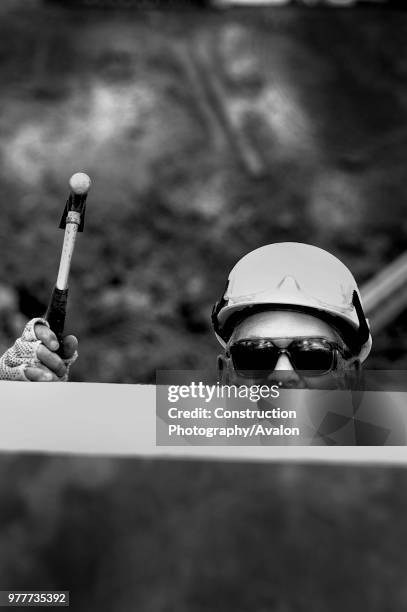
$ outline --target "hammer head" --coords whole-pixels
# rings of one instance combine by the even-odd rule
[[[82,232],[84,228],[84,224],[86,207],[86,202],[87,194],[91,184],[89,176],[84,173],[76,173],[69,179],[70,192],[59,226],[60,229],[65,229],[66,225],[66,220],[68,212],[72,211],[80,213],[81,222],[78,228],[78,232]]]

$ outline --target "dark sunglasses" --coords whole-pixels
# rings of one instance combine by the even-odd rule
[[[272,339],[243,339],[232,344],[229,348],[229,352],[235,372],[240,376],[247,378],[263,378],[265,373],[269,373],[274,370],[281,354],[286,354],[295,370],[300,372],[304,376],[324,376],[336,368],[339,353],[344,358],[349,357],[342,347],[336,343],[318,337],[312,338],[294,338],[286,347],[282,348],[275,345]],[[275,338],[274,340],[291,340],[288,338]]]

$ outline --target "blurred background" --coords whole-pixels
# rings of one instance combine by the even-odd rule
[[[407,249],[406,187],[407,117],[406,13],[374,5],[357,8],[308,7],[296,5],[222,10],[213,7],[157,10],[111,10],[100,0],[92,10],[77,0],[73,10],[62,2],[10,2],[3,5],[0,26],[0,75],[3,83],[0,122],[0,187],[2,195],[0,237],[0,353],[12,343],[27,319],[44,313],[56,277],[63,235],[58,227],[68,190],[67,181],[75,170],[87,171],[94,182],[89,197],[85,232],[79,236],[72,267],[68,329],[80,338],[80,358],[71,373],[74,381],[133,383],[154,383],[156,369],[213,369],[219,348],[210,328],[211,305],[221,296],[229,270],[243,254],[270,241],[308,241],[341,257],[362,285]],[[366,367],[404,369],[407,363],[407,314],[403,312],[374,335],[374,350]]]
[[[326,249],[345,261],[362,286],[407,250],[406,190],[407,118],[407,15],[392,2],[271,2],[266,6],[227,7],[231,2],[206,3],[115,0],[52,1],[4,0],[0,7],[0,80],[2,87],[0,122],[0,353],[13,343],[27,319],[43,314],[56,276],[63,233],[57,229],[73,171],[86,171],[92,177],[85,231],[78,239],[71,276],[68,330],[80,338],[80,358],[72,371],[72,380],[92,382],[153,383],[156,369],[214,368],[218,347],[210,328],[211,305],[221,294],[229,269],[245,252],[272,241],[304,241]],[[0,463],[0,588],[70,589],[74,610],[169,612],[233,611],[276,612],[404,609],[407,599],[403,568],[407,473],[402,469],[349,466],[264,465],[12,455],[3,454]],[[407,363],[407,314],[402,304],[374,334],[374,348],[367,367],[404,370]]]

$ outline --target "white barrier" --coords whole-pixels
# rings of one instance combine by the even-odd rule
[[[347,462],[401,464],[407,463],[407,447],[386,446],[377,447],[277,446],[272,447],[246,446],[174,446],[170,447],[156,446],[155,387],[148,385],[123,385],[76,383],[59,384],[2,382],[0,386],[1,394],[0,417],[0,450],[8,452],[30,452],[116,456],[141,456],[158,458],[275,461],[290,461]]]

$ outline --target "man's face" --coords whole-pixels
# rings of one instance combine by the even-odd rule
[[[325,322],[316,317],[301,312],[283,311],[271,311],[251,315],[246,318],[235,328],[227,345],[223,362],[229,382],[237,384],[246,384],[253,383],[253,376],[248,373],[236,372],[234,355],[239,351],[245,361],[245,348],[248,350],[246,363],[250,364],[250,369],[256,370],[256,363],[264,364],[261,371],[261,382],[276,384],[284,388],[332,388],[337,386],[335,374],[345,367],[345,361],[339,357],[341,352],[346,350],[344,343],[334,329]],[[329,364],[329,371],[324,371]],[[317,368],[321,363],[321,371]]]

